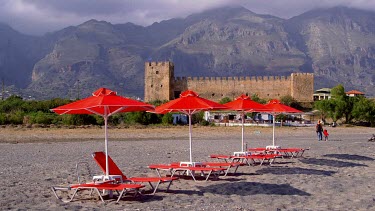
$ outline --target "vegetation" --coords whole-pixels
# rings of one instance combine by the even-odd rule
[[[347,124],[357,124],[368,125],[375,128],[375,101],[366,98],[362,96],[350,97],[345,94],[344,88],[341,84],[331,89],[331,99],[318,101],[314,102],[314,108],[320,111],[324,122],[327,117],[331,118],[335,124],[338,120],[343,119],[343,122]]]
[[[224,104],[232,101],[229,97],[226,97],[222,98],[219,102],[220,104]]]
[[[0,101],[0,125],[11,124],[41,124],[46,125],[50,124],[69,125],[104,125],[104,119],[97,115],[58,115],[49,109],[72,102],[70,100],[60,99],[55,99],[43,101],[26,101],[17,96],[12,96],[4,100]],[[332,99],[314,102],[314,108],[320,111],[324,122],[326,118],[332,118],[334,122],[343,119],[344,123],[360,124],[375,127],[375,101],[362,96],[356,97],[350,97],[346,96],[343,85],[338,85],[332,89]],[[130,113],[119,113],[110,117],[108,121],[109,125],[131,125],[138,124],[142,125],[157,124],[171,125],[173,122],[173,114],[169,113],[164,115],[145,112],[132,112]],[[204,118],[204,112],[200,112],[192,116],[192,122],[202,125],[211,125]],[[290,96],[284,96],[279,100],[285,104],[301,110],[301,106]],[[260,99],[257,95],[253,95],[251,99],[257,102],[266,103],[266,99]],[[160,105],[166,102],[159,101],[149,102],[156,106]],[[231,101],[230,98],[223,98],[219,103],[226,103]],[[285,120],[285,116],[279,115],[278,118]],[[249,113],[248,116],[254,116],[254,113]]]
[[[258,98],[260,97],[256,94],[254,94],[251,96],[251,100],[252,100],[259,103],[264,104],[266,104],[268,102],[264,99]]]

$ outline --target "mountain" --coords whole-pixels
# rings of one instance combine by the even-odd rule
[[[12,85],[19,88],[26,88],[31,82],[31,71],[34,65],[42,56],[45,52],[42,47],[40,38],[35,37],[21,34],[5,24],[0,24],[0,76],[6,85],[10,86]]]
[[[342,7],[313,10],[287,20],[268,15],[259,15],[241,7],[219,8],[191,15],[183,19],[170,19],[144,27],[130,23],[120,24],[113,24],[104,21],[90,20],[77,26],[73,26],[39,37],[23,35],[4,25],[0,25],[0,75],[8,86],[16,87],[22,94],[40,99],[46,99],[56,97],[71,98],[88,96],[93,91],[102,86],[114,89],[123,95],[143,97],[144,81],[144,62],[149,60],[156,61],[169,60],[175,62],[175,76],[250,76],[289,75],[293,72],[307,72],[316,74],[315,89],[343,84],[347,90],[357,89],[371,96],[375,96],[375,36],[375,13],[366,11]]]
[[[346,89],[357,89],[370,95],[375,96],[375,20],[375,13],[371,12],[343,7],[336,7],[336,8],[313,10],[296,17],[290,19],[286,21],[285,26],[289,33],[291,40],[294,40],[299,49],[304,52],[307,56],[311,65],[309,68],[312,69],[315,75],[315,82],[317,87],[331,87],[337,85],[337,83],[342,83]]]
[[[270,16],[258,15],[243,8],[222,8],[199,14],[192,15],[184,19],[192,24],[185,29],[183,33],[178,36],[155,51],[153,57],[160,61],[164,58],[172,58],[177,68],[177,74],[181,75],[200,76],[238,76],[261,75],[290,75],[291,72],[301,72],[300,67],[303,66],[306,59],[304,53],[294,46],[289,44],[288,35],[283,26],[284,20],[276,17]],[[200,20],[194,22],[190,20]]]

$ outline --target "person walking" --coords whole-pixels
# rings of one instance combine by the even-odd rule
[[[322,131],[323,133],[323,127],[320,120],[319,120],[316,126],[316,132],[318,137],[318,141],[322,141],[322,135],[323,137]]]
[[[326,142],[327,140],[328,142],[328,138],[329,134],[327,130],[325,129],[323,130],[323,134]]]

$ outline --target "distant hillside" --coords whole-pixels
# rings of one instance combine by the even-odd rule
[[[77,26],[73,26],[39,37],[23,35],[4,25],[0,25],[0,77],[4,79],[7,88],[26,96],[42,99],[57,97],[76,97],[79,91],[81,97],[86,96],[99,87],[103,86],[116,90],[122,95],[143,97],[144,81],[144,61],[160,61],[170,60],[174,62],[176,76],[245,76],[288,75],[292,72],[312,72],[316,75],[315,89],[343,84],[347,90],[357,89],[371,96],[375,96],[375,13],[342,7],[327,9],[313,10],[287,20],[272,16],[256,14],[244,8],[238,8],[220,8],[191,15],[183,19],[172,19],[153,24],[147,27],[138,26],[131,23],[113,24],[103,21],[90,20]]]

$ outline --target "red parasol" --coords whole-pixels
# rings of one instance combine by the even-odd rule
[[[192,115],[200,111],[215,110],[227,109],[227,107],[221,104],[202,98],[198,94],[190,90],[188,90],[180,94],[180,98],[171,101],[160,106],[156,107],[154,112],[157,113],[164,114],[170,112],[179,112],[188,115],[189,123],[189,133],[190,153],[190,163],[193,163],[192,158],[192,130],[191,121]]]
[[[264,111],[265,109],[264,105],[261,104],[251,100],[251,98],[243,94],[237,98],[233,101],[229,102],[225,104],[224,105],[228,107],[230,110],[234,110],[241,113],[242,127],[242,145],[241,149],[243,153],[244,151],[244,120],[245,112],[251,112]]]
[[[123,112],[129,112],[140,111],[153,110],[154,106],[135,100],[119,96],[113,91],[105,88],[101,88],[92,93],[93,96],[80,100],[52,109],[51,110],[59,114],[96,114],[101,116],[104,118],[105,128],[105,142],[106,164],[106,176],[108,176],[108,144],[107,125],[108,117],[116,113]]]
[[[286,105],[282,104],[281,103],[279,100],[273,99],[275,100],[271,100],[265,105],[263,106],[266,108],[267,112],[271,114],[273,117],[273,146],[275,146],[275,122],[276,116],[283,113],[287,114],[290,113],[302,113],[302,111],[296,109]]]

